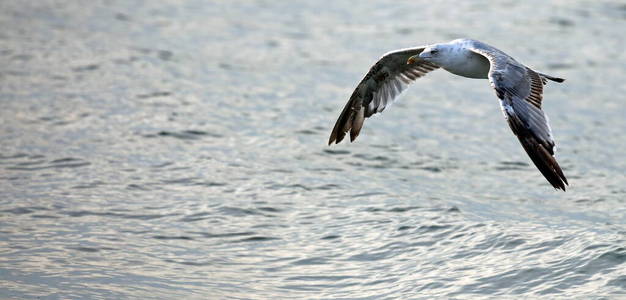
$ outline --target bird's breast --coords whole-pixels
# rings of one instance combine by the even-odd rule
[[[454,74],[465,77],[470,78],[484,79],[488,78],[488,73],[490,68],[490,64],[488,60],[483,56],[475,53],[471,51],[464,51],[464,53],[459,53],[459,55],[455,55],[445,62],[445,65],[440,66],[444,69]]]

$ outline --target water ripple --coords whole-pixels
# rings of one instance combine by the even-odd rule
[[[2,1],[0,41],[0,133],[0,299],[495,299],[622,299],[626,290],[625,145],[626,105],[614,96],[624,94],[623,1],[494,1],[489,3],[443,0],[424,5],[418,1],[360,1],[358,6],[344,1],[185,1],[91,1]],[[487,80],[472,81],[439,71],[418,80],[393,107],[366,120],[358,140],[327,146],[328,134],[359,79],[378,56],[395,48],[461,37],[468,29],[542,72],[569,79],[564,83],[546,85],[544,110],[549,114],[559,149],[557,157],[572,185],[565,194],[553,191],[522,150],[502,118]],[[415,11],[420,11],[420,26],[407,25],[415,21]]]

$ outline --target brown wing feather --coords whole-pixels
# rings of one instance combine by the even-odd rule
[[[554,142],[541,139],[525,126],[519,126],[524,124],[518,116],[513,117],[509,115],[508,121],[510,125],[514,123],[518,124],[514,132],[517,136],[524,149],[535,165],[554,188],[559,189],[566,190],[565,186],[569,184],[562,170],[554,156]],[[526,72],[531,82],[529,94],[524,100],[541,110],[543,87],[547,82],[544,77],[527,67]]]
[[[349,130],[350,134],[350,140],[354,141],[359,134],[365,119],[377,113],[381,112],[411,83],[418,78],[423,76],[427,73],[438,68],[436,65],[423,61],[418,60],[412,64],[406,64],[409,57],[419,54],[425,48],[421,47],[419,48],[407,49],[391,52],[382,57],[368,72],[355,89],[336,122],[329,139],[329,144],[341,142]]]
[[[511,115],[509,114],[507,118],[510,127],[517,137],[525,151],[538,169],[550,184],[556,189],[566,190],[566,186],[568,182],[561,168],[553,155],[553,151],[552,147],[546,147],[545,143],[541,142],[531,131],[527,129],[522,120],[516,115]]]
[[[504,110],[507,116],[507,120],[512,130],[519,140],[522,146],[535,165],[553,187],[565,191],[568,182],[561,168],[554,157],[554,143],[545,116],[541,110],[541,104],[543,87],[544,83],[536,72],[527,68],[527,73],[530,80],[530,89],[527,96],[522,99],[516,94],[511,93],[510,88],[500,92],[503,105],[508,105],[513,110]]]
[[[541,109],[542,101],[543,85],[546,83],[545,80],[540,77],[539,74],[528,68],[527,69],[527,73],[530,79],[531,84],[530,87],[530,91],[528,96],[524,99],[536,107]]]
[[[489,50],[484,49],[471,49],[476,53],[481,54],[489,60],[491,65],[488,77],[500,100],[502,108],[508,123],[513,132],[532,161],[546,179],[554,188],[565,191],[568,181],[554,156],[554,144],[547,118],[541,109],[542,103],[543,86],[550,80],[563,83],[564,79],[554,77],[539,73],[519,63],[502,52],[494,48]]]

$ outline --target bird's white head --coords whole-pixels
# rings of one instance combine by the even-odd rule
[[[447,44],[435,44],[425,48],[418,56],[422,60],[426,61],[440,65],[444,64],[448,53],[450,50]]]
[[[434,44],[424,48],[424,49],[419,55],[411,56],[407,62],[409,64],[413,63],[417,61],[425,61],[441,66],[445,66],[450,58],[449,56],[451,55],[454,49],[454,45],[444,44]]]

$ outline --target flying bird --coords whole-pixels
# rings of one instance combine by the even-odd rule
[[[467,39],[459,39],[446,43],[441,43],[392,51],[382,56],[371,68],[355,89],[336,122],[329,139],[329,144],[342,142],[347,132],[350,132],[350,140],[354,141],[361,131],[365,118],[381,112],[389,105],[414,81],[432,71],[441,68],[453,74],[469,78],[488,79],[500,101],[501,109],[509,126],[534,164],[553,187],[564,191],[568,182],[554,155],[555,145],[547,117],[541,109],[543,88],[548,80],[561,83],[564,79],[540,73],[520,63],[502,51],[477,40]]]

